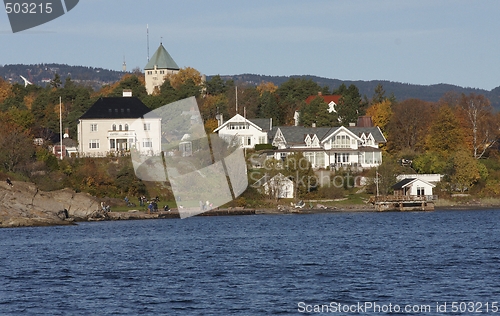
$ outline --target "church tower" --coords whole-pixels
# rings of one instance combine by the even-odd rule
[[[149,61],[145,67],[145,75],[146,89],[148,94],[152,94],[155,88],[156,87],[160,88],[164,81],[164,77],[169,74],[176,74],[179,70],[178,66],[170,55],[160,42],[160,45]]]

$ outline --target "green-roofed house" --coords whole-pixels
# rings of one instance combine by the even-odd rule
[[[163,84],[165,76],[171,74],[175,74],[179,71],[179,67],[161,43],[160,45],[149,61],[145,67],[145,75],[146,89],[148,94],[152,94],[155,88],[155,87],[159,87]]]

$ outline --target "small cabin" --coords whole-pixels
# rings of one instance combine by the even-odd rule
[[[435,185],[431,183],[421,179],[413,178],[406,178],[393,185],[394,193],[395,196],[417,196],[421,197],[426,196],[433,196],[433,189]]]

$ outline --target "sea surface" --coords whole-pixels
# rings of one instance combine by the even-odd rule
[[[500,210],[477,210],[391,213],[345,213],[302,215],[271,215],[200,217],[178,219],[80,223],[76,226],[0,229],[0,315],[301,315],[305,314],[368,315],[423,315],[500,314]]]

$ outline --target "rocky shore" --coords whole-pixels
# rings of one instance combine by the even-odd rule
[[[126,212],[102,212],[100,205],[100,200],[86,193],[76,193],[69,189],[47,192],[38,190],[35,184],[24,182],[13,181],[12,186],[5,182],[0,182],[0,228],[63,225],[71,225],[79,221],[126,220],[172,218],[180,218],[179,213],[176,209],[169,211],[161,211],[150,214],[139,210],[133,210]],[[327,206],[316,204],[300,209],[289,206],[279,206],[275,209],[248,209],[242,208],[214,209],[196,216],[203,216],[252,215],[267,214],[301,214],[347,212],[369,212],[376,211],[374,205],[366,204]],[[471,201],[458,203],[441,199],[435,209],[468,209],[499,208],[500,200],[490,200],[481,201]]]
[[[79,220],[88,220],[92,218],[97,218],[102,216],[97,199],[85,193],[75,193],[74,191],[67,189],[50,192],[39,191],[35,184],[26,182],[13,181],[12,186],[4,182],[0,182],[0,228],[13,227],[45,226],[60,225],[70,225]]]

